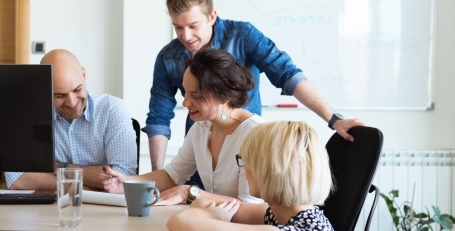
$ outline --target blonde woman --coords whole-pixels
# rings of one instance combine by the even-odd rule
[[[282,121],[262,124],[252,128],[246,136],[240,148],[240,154],[236,156],[238,165],[244,168],[251,195],[259,197],[265,200],[268,204],[259,204],[241,203],[235,200],[220,202],[204,199],[198,199],[190,207],[175,214],[171,217],[167,224],[168,230],[243,230],[248,231],[259,230],[263,231],[274,230],[333,230],[331,224],[317,205],[321,205],[328,196],[332,187],[332,179],[327,152],[319,140],[314,130],[304,122]],[[229,223],[225,221],[231,221],[236,223]]]

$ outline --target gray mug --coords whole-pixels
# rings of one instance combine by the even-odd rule
[[[152,205],[159,201],[160,197],[160,192],[155,186],[155,181],[141,180],[128,180],[123,182],[125,198],[129,216],[145,217],[150,215],[150,209]]]

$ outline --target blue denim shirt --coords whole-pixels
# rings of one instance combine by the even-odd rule
[[[262,109],[259,89],[260,77],[260,73],[264,72],[274,86],[282,89],[281,95],[292,95],[297,84],[306,79],[302,71],[295,66],[288,54],[280,50],[276,47],[275,43],[265,36],[250,23],[230,20],[223,20],[218,17],[213,27],[213,36],[211,42],[211,47],[224,50],[234,56],[238,63],[250,69],[255,79],[255,87],[249,92],[250,102],[244,108],[255,114],[261,115]],[[182,85],[184,70],[185,70],[184,61],[192,55],[178,39],[174,39],[160,51],[156,59],[154,70],[153,83],[149,105],[149,111],[145,127],[141,129],[150,137],[154,135],[166,135],[169,139],[171,135],[170,124],[170,120],[175,117],[174,109],[176,105],[175,95],[179,89],[184,97],[184,89]],[[194,122],[187,118],[186,132]]]

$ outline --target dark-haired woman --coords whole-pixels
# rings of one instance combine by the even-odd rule
[[[108,192],[117,193],[123,193],[123,181],[133,179],[154,180],[161,193],[161,199],[156,205],[171,205],[185,202],[190,203],[197,198],[205,198],[220,201],[236,199],[247,202],[263,202],[262,200],[250,195],[248,184],[244,170],[237,165],[235,156],[239,151],[240,145],[246,133],[253,127],[264,122],[263,118],[242,108],[249,100],[248,93],[254,86],[254,79],[249,70],[239,65],[232,56],[226,51],[214,49],[204,49],[199,51],[190,59],[186,61],[186,69],[183,79],[183,86],[186,92],[184,97],[183,106],[187,108],[190,116],[196,123],[191,127],[177,156],[163,169],[136,176],[128,176],[108,168],[108,173],[114,177],[109,179],[105,174],[100,174],[100,178],[104,179],[104,187]],[[183,184],[198,170],[204,186],[205,191],[193,186]]]

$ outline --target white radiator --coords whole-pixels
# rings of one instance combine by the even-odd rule
[[[455,150],[405,150],[403,151],[385,151],[381,156],[380,162],[373,183],[380,188],[378,189],[383,193],[387,194],[393,189],[399,190],[399,197],[397,201],[400,205],[404,200],[412,201],[412,196],[414,189],[414,182],[416,182],[414,204],[415,211],[420,212],[426,212],[425,205],[433,216],[434,212],[431,206],[435,205],[439,207],[442,213],[446,213],[455,216]],[[384,200],[380,197],[370,228],[371,231],[380,231],[395,230],[392,221],[391,217]],[[365,201],[364,207],[357,224],[356,231],[364,230],[364,225],[367,219],[370,207],[374,197],[370,194]],[[435,227],[435,230],[439,230],[439,227]]]

